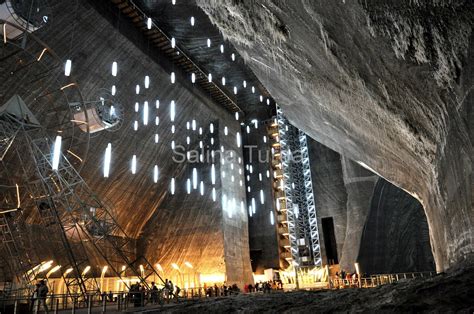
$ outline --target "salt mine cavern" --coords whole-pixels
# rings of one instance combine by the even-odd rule
[[[474,289],[474,3],[470,0],[287,0],[0,0],[0,313],[246,312],[310,313],[329,312],[401,312],[472,313]]]

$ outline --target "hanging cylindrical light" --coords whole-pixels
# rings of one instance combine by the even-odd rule
[[[57,135],[55,141],[53,150],[52,163],[52,169],[54,170],[58,170],[61,152],[62,138],[60,135]]]
[[[108,143],[108,144],[105,151],[104,162],[103,174],[105,178],[107,178],[109,177],[111,158],[111,143]]]

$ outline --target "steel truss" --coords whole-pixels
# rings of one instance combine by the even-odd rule
[[[36,275],[34,266],[38,265],[31,253],[32,252],[29,240],[27,237],[23,223],[23,211],[18,209],[0,214],[0,239],[3,244],[7,254],[5,257],[12,272],[17,278],[17,282],[26,284],[21,288],[25,288],[27,294],[33,286],[33,282],[32,282]],[[4,293],[8,295],[13,287],[11,283]]]
[[[94,252],[104,259],[110,270],[129,288],[129,283],[123,278],[127,275],[136,276],[144,286],[150,288],[146,280],[153,275],[164,281],[150,262],[143,255],[137,258],[134,251],[135,244],[116,221],[109,207],[94,194],[65,156],[61,155],[59,167],[57,171],[52,171],[52,141],[41,127],[35,128],[27,128],[22,125],[16,137],[19,143],[15,143],[16,157],[22,170],[23,178],[27,182],[28,196],[25,201],[25,209],[31,209],[36,208],[43,226],[47,229],[48,237],[47,241],[55,250],[55,257],[62,267],[62,275],[69,294],[80,293],[86,298],[88,293],[100,290],[94,275],[88,276],[83,272],[87,265],[91,265],[89,253]],[[18,252],[25,252],[19,239],[19,234],[9,233],[7,237],[3,238],[5,244],[11,240],[17,250],[12,252],[12,257],[9,262],[13,264],[12,268],[16,270],[23,276],[28,273],[27,267],[21,267],[26,257]],[[5,120],[0,120],[0,124],[4,124]],[[21,281],[25,285],[30,282]],[[33,167],[27,167],[33,163]]]
[[[4,158],[6,154],[14,140],[19,130],[19,127],[15,126],[16,125],[7,121],[2,121],[0,124],[0,162]]]
[[[292,125],[284,116],[280,107],[277,107],[277,118],[280,141],[282,161],[283,179],[283,186],[287,206],[288,224],[290,242],[292,257],[297,266],[315,266],[320,267],[322,264],[319,240],[319,236],[311,175],[310,164],[306,136],[304,133]]]
[[[30,138],[30,144],[37,168],[43,183],[47,188],[49,197],[57,214],[66,235],[73,236],[69,231],[73,227],[79,243],[86,243],[85,251],[94,251],[102,257],[112,272],[129,288],[129,284],[124,278],[127,271],[138,278],[145,287],[150,287],[146,280],[153,275],[163,280],[150,262],[144,256],[136,257],[134,250],[135,244],[115,219],[111,209],[96,195],[91,190],[65,156],[61,156],[58,171],[52,170],[52,142],[48,137],[36,138]],[[73,250],[69,247],[68,252]]]

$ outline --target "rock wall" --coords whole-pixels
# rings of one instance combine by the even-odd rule
[[[319,225],[323,263],[331,263],[327,258],[325,243],[326,237],[321,220],[329,217],[333,218],[338,261],[341,268],[347,271],[354,271],[354,263],[359,262],[362,271],[369,273],[383,273],[429,271],[434,270],[434,261],[430,245],[427,221],[421,204],[414,198],[402,190],[352,161],[313,140],[308,141],[314,192]]]
[[[465,113],[461,110],[471,87],[463,83],[473,74],[467,71],[473,49],[472,32],[474,11],[472,1],[461,1],[455,5],[444,2],[439,6],[428,1],[408,2],[392,7],[392,25],[404,24],[403,29],[407,30],[415,24],[418,30],[409,36],[395,36],[384,20],[380,21],[372,16],[381,12],[377,3],[362,4],[356,1],[340,1],[329,4],[321,1],[248,1],[238,2],[228,1],[197,1],[223,33],[236,47],[285,112],[290,121],[318,141],[353,160],[360,162],[391,182],[407,191],[421,202],[427,215],[432,248],[438,271],[446,269],[473,253],[472,167],[473,154]],[[419,43],[430,42],[430,52],[433,56],[423,63],[397,52],[393,46],[405,46],[410,54],[413,49],[407,37]],[[463,17],[454,27],[452,15]],[[431,14],[440,11],[443,15]],[[420,20],[429,22],[420,25]]]
[[[430,249],[428,225],[421,204],[414,198],[380,177],[375,187],[371,202],[369,211],[362,235],[360,248],[357,260],[363,272],[379,274],[384,273],[391,273],[433,271],[435,267],[432,253]]]
[[[327,258],[321,219],[327,217],[332,217],[334,222],[335,239],[337,244],[337,251],[339,260],[343,251],[347,227],[347,193],[344,181],[341,156],[337,153],[312,139],[308,138],[308,145],[311,167],[311,171],[315,203],[317,212],[319,229],[321,239],[320,243],[322,252],[323,263],[329,263]]]
[[[340,267],[348,271],[355,271],[354,267],[354,263],[357,259],[362,241],[362,235],[370,208],[371,199],[374,192],[374,188],[378,178],[378,176],[343,156],[342,161],[343,177],[345,186],[347,193],[347,224],[343,250],[341,251]]]

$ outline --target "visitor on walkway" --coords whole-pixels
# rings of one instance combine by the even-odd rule
[[[167,278],[165,281],[165,282],[163,290],[163,297],[168,303],[169,299],[169,282]]]
[[[151,295],[151,300],[152,304],[156,304],[158,301],[158,288],[155,283],[156,282],[152,282],[151,286],[150,297]]]
[[[40,280],[37,294],[38,302],[39,303],[36,308],[37,309],[39,309],[42,304],[44,309],[45,313],[48,313],[48,308],[46,302],[46,298],[49,291],[49,290],[44,280]]]
[[[35,288],[30,300],[30,313],[33,313],[33,311],[35,308],[35,303],[37,302],[38,296],[38,289],[40,285],[41,284],[37,283],[35,284]]]

